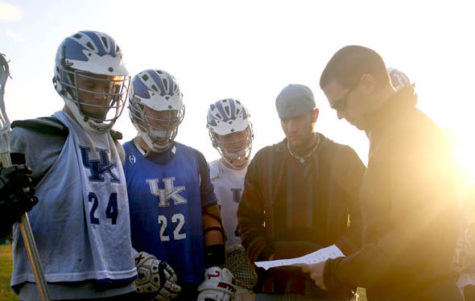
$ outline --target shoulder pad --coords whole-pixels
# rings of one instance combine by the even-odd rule
[[[53,135],[63,136],[67,136],[69,133],[69,129],[60,121],[56,117],[50,116],[52,117],[41,117],[36,119],[20,120],[14,121],[11,125],[12,128],[19,127],[31,130],[38,133]]]

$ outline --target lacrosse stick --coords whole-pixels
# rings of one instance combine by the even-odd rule
[[[10,131],[10,122],[6,113],[4,99],[5,85],[9,75],[9,67],[4,55],[0,53],[0,154],[2,166],[6,168],[12,165],[10,155],[9,133]],[[48,301],[50,300],[46,282],[39,258],[38,252],[26,211],[21,217],[20,224],[19,224],[24,243],[32,268],[36,281],[37,286],[40,294],[41,300]]]
[[[246,251],[242,245],[235,245],[226,249],[226,260],[225,267],[229,269],[233,275],[238,286],[247,288],[252,289],[256,285],[257,281],[257,275],[253,266],[250,262],[247,255]]]

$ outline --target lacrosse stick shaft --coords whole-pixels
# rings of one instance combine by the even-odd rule
[[[36,281],[37,287],[40,294],[41,300],[48,301],[50,300],[49,293],[47,288],[47,284],[42,268],[38,252],[32,231],[27,213],[24,213],[21,217],[20,224],[19,224],[21,232],[24,242],[25,246],[32,268]]]
[[[34,275],[40,296],[42,301],[49,301],[50,299],[46,282],[39,257],[37,248],[26,211],[21,217],[19,224],[20,229],[26,250]],[[12,164],[10,154],[9,136],[10,124],[5,108],[4,97],[4,89],[9,73],[8,63],[0,52],[0,157],[2,165],[5,168],[10,167]]]

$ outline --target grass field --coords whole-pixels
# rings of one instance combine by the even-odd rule
[[[10,284],[10,279],[12,268],[12,263],[11,244],[5,244],[0,246],[0,300],[7,301],[18,300],[17,296],[11,291]]]

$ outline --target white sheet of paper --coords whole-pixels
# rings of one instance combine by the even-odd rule
[[[333,244],[330,246],[297,258],[286,259],[269,261],[261,261],[255,262],[255,265],[264,269],[267,270],[270,268],[285,266],[297,266],[305,264],[313,264],[324,261],[331,258],[335,258],[345,256],[337,246]]]

